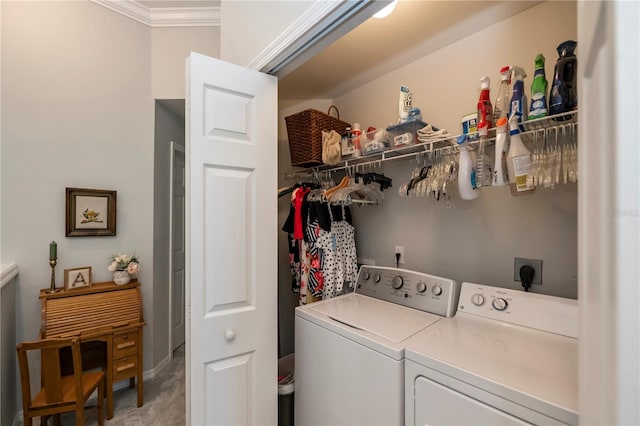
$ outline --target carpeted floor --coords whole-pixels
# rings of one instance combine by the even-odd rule
[[[170,426],[185,425],[185,354],[184,345],[175,351],[173,360],[152,379],[144,382],[144,405],[137,409],[137,389],[127,388],[114,392],[114,416],[110,421],[105,421],[105,425],[141,425]],[[95,407],[85,409],[86,421],[87,426],[97,425],[96,411]],[[75,414],[69,413],[62,416],[62,426],[75,426]],[[40,424],[37,419],[33,424]],[[51,425],[53,420],[48,421]]]

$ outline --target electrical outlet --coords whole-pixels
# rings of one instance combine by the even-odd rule
[[[533,279],[532,284],[542,284],[542,267],[543,261],[540,259],[534,259],[520,258],[516,257],[514,260],[514,280],[520,282],[521,282],[520,275],[520,268],[523,266],[528,265],[534,268],[535,271]]]
[[[404,247],[402,246],[395,246],[395,255],[400,254],[400,258],[399,259],[398,264],[405,264],[404,251]]]

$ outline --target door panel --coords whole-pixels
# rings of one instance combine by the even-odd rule
[[[277,222],[277,78],[193,53],[187,61],[187,216],[187,286],[189,306],[187,325],[187,424],[277,424],[277,412]]]
[[[185,217],[185,155],[184,148],[172,142],[172,173],[171,177],[172,183],[171,206],[172,211],[171,252],[171,271],[172,275],[171,288],[171,325],[172,329],[171,342],[171,351],[175,350],[185,342]]]

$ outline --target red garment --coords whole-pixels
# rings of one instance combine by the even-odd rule
[[[296,189],[293,195],[293,201],[295,213],[294,220],[294,230],[293,235],[294,239],[299,240],[303,239],[304,235],[303,233],[302,214],[302,205],[306,194],[310,192],[311,188],[302,187]]]

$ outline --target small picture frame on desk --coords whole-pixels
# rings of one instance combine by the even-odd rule
[[[78,268],[70,269],[64,269],[64,287],[65,291],[71,291],[82,288],[87,288],[91,286],[91,272],[92,268],[90,266]]]

